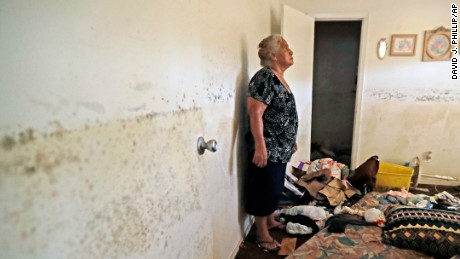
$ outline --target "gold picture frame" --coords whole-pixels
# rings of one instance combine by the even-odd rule
[[[452,55],[451,48],[452,50],[450,29],[447,29],[442,26],[434,30],[429,30],[425,31],[424,38],[424,47],[422,61],[446,61],[450,60]]]
[[[417,34],[393,34],[391,37],[391,41],[390,56],[414,56],[416,48]]]

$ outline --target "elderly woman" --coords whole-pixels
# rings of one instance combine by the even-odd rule
[[[255,216],[256,232],[256,241],[259,247],[267,251],[277,251],[281,245],[270,235],[269,229],[283,227],[274,219],[274,213],[278,207],[284,185],[286,166],[297,148],[296,139],[298,124],[298,120],[294,96],[284,77],[284,73],[293,63],[293,53],[284,39],[279,35],[270,35],[259,43],[259,49],[258,54],[260,58],[262,67],[250,80],[247,103],[250,130],[247,135],[248,150],[250,163],[248,167],[246,201],[245,208],[247,213]]]

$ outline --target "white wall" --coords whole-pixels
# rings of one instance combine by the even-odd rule
[[[326,0],[322,1],[306,0],[283,0],[279,2],[285,3],[314,16],[342,15],[354,13],[367,14],[368,20],[367,38],[362,43],[366,47],[362,64],[363,68],[361,106],[356,115],[358,119],[356,136],[358,136],[357,148],[356,165],[363,163],[369,156],[378,155],[384,161],[401,164],[428,151],[433,151],[432,160],[425,164],[424,173],[448,175],[460,178],[460,174],[454,164],[460,152],[460,136],[459,132],[460,110],[460,89],[458,80],[451,80],[451,62],[422,62],[424,31],[436,29],[440,26],[451,28],[451,3],[459,5],[459,1],[444,0],[440,1],[425,0],[389,1],[350,0],[340,1]],[[417,34],[416,56],[406,57],[387,56],[384,60],[379,60],[376,55],[377,42],[384,37],[390,43],[392,34]]]
[[[241,130],[245,125],[244,109],[245,91],[249,78],[259,67],[256,47],[259,41],[279,27],[277,1],[253,0],[223,1],[182,0],[178,1],[100,1],[56,2],[4,1],[0,3],[0,181],[0,258],[228,258],[234,252],[251,222],[241,209],[240,198],[242,170],[244,166]],[[219,141],[218,152],[198,156],[195,149],[198,136]]]

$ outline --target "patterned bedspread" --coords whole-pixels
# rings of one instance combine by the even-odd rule
[[[381,237],[382,232],[381,228],[374,226],[366,226],[348,225],[343,233],[332,233],[328,232],[327,228],[323,229],[299,247],[290,255],[286,259],[334,258],[424,258],[433,258],[415,250],[403,249],[384,244]],[[384,211],[388,205],[381,205],[376,198],[377,193],[371,192],[358,201],[352,208],[359,206],[365,209],[376,208]]]

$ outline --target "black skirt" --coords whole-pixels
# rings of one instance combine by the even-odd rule
[[[252,161],[252,157],[251,156],[248,168],[245,187],[246,187],[246,197],[245,209],[248,214],[256,216],[267,216],[274,212],[278,208],[278,204],[280,200],[284,185],[286,169],[286,163],[280,163],[268,161],[266,167],[262,168],[257,167]]]

